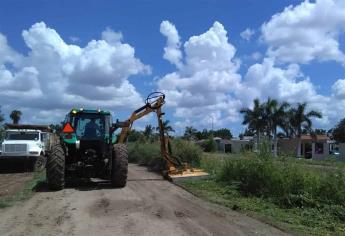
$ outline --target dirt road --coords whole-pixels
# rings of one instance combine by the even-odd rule
[[[19,190],[22,189],[26,182],[30,181],[33,177],[33,172],[27,172],[27,164],[22,161],[16,161],[0,160],[0,198],[8,196],[13,194]]]
[[[147,172],[145,168],[130,164],[129,171],[129,180],[126,188],[120,189],[112,189],[103,184],[85,186],[80,188],[69,188],[57,192],[41,191],[28,201],[20,203],[13,207],[0,210],[0,235],[122,235],[257,235],[285,235],[284,233],[272,227],[245,216],[202,201],[178,187],[164,180],[158,175]]]

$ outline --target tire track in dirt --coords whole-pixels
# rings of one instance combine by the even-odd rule
[[[180,188],[168,182],[163,180],[161,176],[148,172],[142,167],[135,165],[129,165],[129,180],[126,188],[112,189],[107,185],[94,185],[70,188],[57,192],[39,192],[31,199],[10,208],[0,210],[0,235],[175,235],[286,235],[284,232],[236,212],[205,202]]]

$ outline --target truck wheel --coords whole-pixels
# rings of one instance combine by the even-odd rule
[[[40,172],[44,170],[46,163],[46,157],[43,155],[38,156],[35,160],[33,160],[32,166],[33,165],[32,167],[33,171],[38,172]]]
[[[61,145],[57,144],[53,146],[52,147],[50,154],[48,155],[46,167],[46,175],[48,183],[49,188],[53,190],[60,190],[64,188],[65,180],[65,156],[64,151]]]
[[[111,183],[113,187],[126,187],[128,168],[128,154],[126,145],[122,144],[115,144],[113,147],[112,160],[111,179]]]

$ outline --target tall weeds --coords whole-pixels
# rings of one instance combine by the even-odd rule
[[[234,186],[245,196],[253,196],[267,198],[284,207],[316,207],[325,204],[335,204],[345,206],[345,177],[344,172],[324,171],[311,169],[304,165],[298,164],[287,159],[277,161],[273,158],[265,156],[259,153],[256,157],[252,158],[234,159],[229,159],[225,161],[217,175],[217,181],[224,182],[229,185]]]

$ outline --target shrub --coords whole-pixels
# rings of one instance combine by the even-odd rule
[[[133,143],[129,143],[128,146],[129,162],[136,163],[143,165],[147,165],[155,159],[160,158],[161,158],[161,154],[159,145],[156,143],[148,143],[144,142],[144,143],[135,142]]]
[[[345,174],[341,172],[337,173],[329,172],[322,173],[318,170],[312,170],[303,165],[288,161],[274,161],[269,158],[248,158],[246,159],[227,160],[217,175],[217,180],[236,187],[244,196],[254,196],[267,198],[280,205],[286,207],[315,207],[324,204],[336,204],[345,206]]]
[[[217,149],[217,144],[214,140],[214,138],[212,134],[206,141],[201,144],[202,147],[205,152],[215,152]]]
[[[202,154],[202,150],[199,146],[192,142],[180,139],[177,139],[172,142],[172,152],[173,156],[175,156],[180,159],[181,162],[187,163],[191,165],[192,166],[199,166],[200,164]]]
[[[161,154],[159,142],[135,142],[128,144],[129,158],[129,162],[136,163],[147,166],[151,169],[157,171],[166,169],[166,163]],[[200,163],[202,152],[201,148],[195,144],[191,142],[179,139],[178,139],[171,142],[171,147],[173,156],[178,158],[182,163],[187,163],[193,166],[198,166]]]

